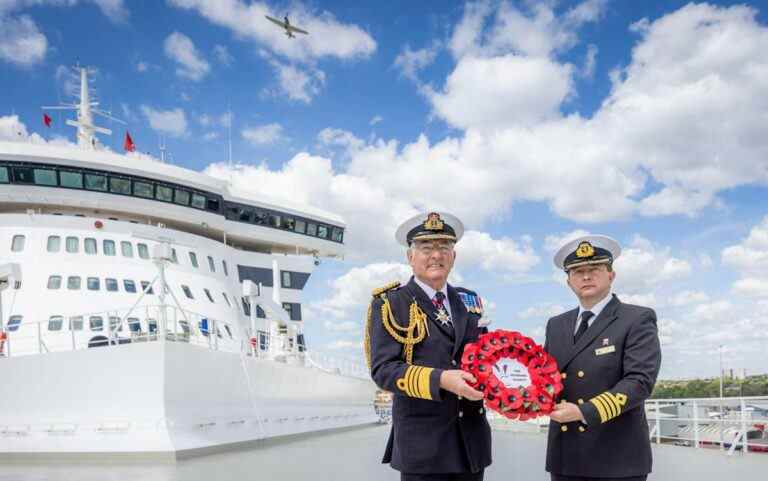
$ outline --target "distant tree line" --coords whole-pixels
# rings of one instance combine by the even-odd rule
[[[719,397],[719,378],[712,379],[699,379],[683,381],[672,381],[658,380],[651,398],[661,399],[678,398],[700,398]],[[744,380],[723,378],[723,397],[754,396],[768,396],[768,375],[747,376]]]

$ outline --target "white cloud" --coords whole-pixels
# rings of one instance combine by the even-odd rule
[[[45,142],[38,134],[29,134],[25,124],[19,120],[18,115],[0,116],[0,140],[7,141],[32,141],[36,143],[40,143]]]
[[[324,349],[333,350],[343,350],[362,349],[362,340],[348,340],[341,339],[330,342],[326,345]]]
[[[179,108],[164,111],[162,110],[156,110],[146,105],[142,105],[140,109],[149,122],[152,129],[176,137],[181,137],[187,135],[187,122],[185,113],[183,109]]]
[[[353,150],[357,150],[363,146],[365,142],[350,132],[342,129],[326,128],[319,132],[317,138],[320,143],[325,146],[338,146]]]
[[[733,285],[732,289],[734,293],[750,297],[765,297],[768,293],[768,215],[751,229],[749,234],[741,243],[724,248],[721,255],[723,264],[737,270],[741,276]]]
[[[557,315],[561,314],[568,309],[558,304],[540,304],[538,305],[532,306],[518,313],[518,317],[522,319],[548,319]],[[541,335],[545,334],[542,330]]]
[[[203,135],[203,139],[207,141],[212,141],[218,139],[220,135],[218,132],[208,132]]]
[[[3,16],[0,12],[0,59],[21,67],[30,67],[43,61],[47,50],[48,42],[46,37],[31,18],[25,15],[18,17]]]
[[[234,59],[225,46],[216,44],[213,50],[215,56],[219,62],[223,65],[227,66],[231,65]]]
[[[369,125],[373,126],[383,121],[383,117],[379,115],[376,115],[370,120]]]
[[[265,14],[282,19],[282,14],[274,11],[264,2],[247,3],[241,0],[169,0],[170,5],[195,11],[212,23],[230,29],[238,39],[252,40],[258,45],[268,47],[271,51],[288,58],[305,61],[327,57],[334,57],[342,59],[364,58],[370,56],[376,49],[376,43],[370,35],[357,26],[340,23],[329,11],[313,12],[301,4],[292,4],[290,22],[309,31],[309,35],[302,35],[292,39],[286,37],[283,30],[266,19]]]
[[[656,288],[663,283],[684,278],[690,275],[692,268],[688,261],[672,256],[670,248],[656,245],[646,239],[637,236],[630,245],[624,248],[619,258],[614,261],[614,265],[617,276],[615,281],[616,291],[631,294],[636,294],[640,291],[650,288]]]
[[[177,75],[195,81],[199,81],[207,75],[210,71],[210,65],[196,48],[190,37],[178,32],[173,32],[164,40],[164,51],[166,56],[175,61],[178,65],[176,71]]]
[[[321,90],[325,82],[325,73],[319,69],[313,68],[306,70],[294,65],[282,63],[274,59],[268,60],[276,72],[279,88],[278,92],[272,92],[273,96],[287,95],[290,100],[299,101],[309,104],[312,100]]]
[[[323,325],[324,325],[325,329],[332,332],[349,332],[362,331],[363,328],[361,323],[359,322],[348,321],[335,323],[330,321],[325,321]]]
[[[136,70],[141,73],[145,72],[149,69],[148,63],[143,61],[140,61],[136,63]]]
[[[11,13],[15,11],[34,6],[43,5],[47,5],[59,7],[73,7],[83,3],[93,3],[101,10],[104,15],[114,22],[118,23],[127,19],[129,13],[125,7],[123,0],[85,0],[81,1],[75,0],[2,0],[0,3],[0,16]]]
[[[654,293],[630,294],[626,294],[619,292],[617,294],[623,303],[638,305],[643,306],[650,306],[654,308],[657,308],[659,304]]]
[[[582,77],[590,79],[594,77],[594,73],[596,65],[596,59],[598,51],[597,45],[590,44],[587,49],[585,57],[584,65],[580,73]]]
[[[687,306],[687,305],[704,303],[710,300],[709,296],[705,292],[687,290],[680,292],[671,298],[670,303],[673,306]]]
[[[519,275],[527,272],[539,262],[539,258],[534,252],[529,238],[524,237],[517,241],[507,237],[503,237],[499,239],[494,239],[487,233],[470,230],[466,232],[463,238],[456,246],[457,256],[456,264],[457,268],[478,267],[486,271],[496,272],[513,275]]]
[[[591,234],[587,231],[582,229],[578,229],[570,232],[554,235],[549,235],[545,237],[544,248],[548,253],[553,255],[563,246],[568,242],[583,236]]]
[[[242,137],[250,143],[254,145],[265,145],[274,143],[282,138],[282,133],[283,129],[281,125],[276,123],[271,123],[269,124],[244,128],[241,132]]]
[[[419,82],[418,75],[419,71],[433,63],[437,55],[441,45],[436,41],[431,47],[415,50],[411,50],[410,46],[406,45],[401,52],[396,58],[394,64],[401,72],[401,75],[415,82]]]

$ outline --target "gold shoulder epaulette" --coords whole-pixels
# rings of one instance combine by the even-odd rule
[[[372,296],[376,297],[384,292],[394,289],[401,286],[399,285],[401,285],[399,281],[394,281],[382,287],[374,289],[372,292]]]

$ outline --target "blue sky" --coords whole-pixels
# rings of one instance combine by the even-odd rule
[[[625,300],[654,307],[659,315],[664,347],[663,378],[717,375],[717,347],[723,343],[725,367],[763,373],[768,342],[768,224],[765,202],[768,177],[768,26],[766,2],[581,1],[379,2],[246,2],[242,0],[169,0],[164,2],[0,0],[0,138],[30,138],[58,142],[74,137],[57,112],[52,129],[42,127],[40,106],[68,100],[74,78],[66,67],[79,63],[92,66],[100,105],[126,121],[127,127],[102,121],[117,132],[103,144],[120,152],[126,127],[140,150],[157,156],[161,137],[176,164],[227,178],[227,113],[230,109],[235,183],[263,194],[306,202],[340,214],[348,221],[348,255],[344,261],[324,261],[308,284],[305,296],[306,328],[310,345],[348,356],[359,356],[363,317],[371,288],[408,275],[404,254],[392,237],[399,222],[423,209],[442,209],[458,214],[469,233],[459,245],[454,282],[476,290],[487,300],[494,325],[541,337],[547,318],[576,304],[550,260],[558,244],[582,232],[603,233],[619,239],[626,252],[617,262],[616,292]],[[288,16],[311,35],[289,40],[262,15]]]

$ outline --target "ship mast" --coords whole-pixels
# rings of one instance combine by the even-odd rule
[[[78,145],[83,148],[96,149],[99,142],[96,134],[112,135],[112,130],[94,125],[94,113],[114,121],[125,124],[125,122],[113,117],[110,112],[103,111],[97,108],[98,102],[91,100],[88,78],[88,68],[78,66],[74,68],[80,75],[80,92],[78,104],[62,104],[58,106],[44,106],[43,110],[75,110],[77,114],[77,121],[67,119],[66,124],[78,128],[77,135]]]

